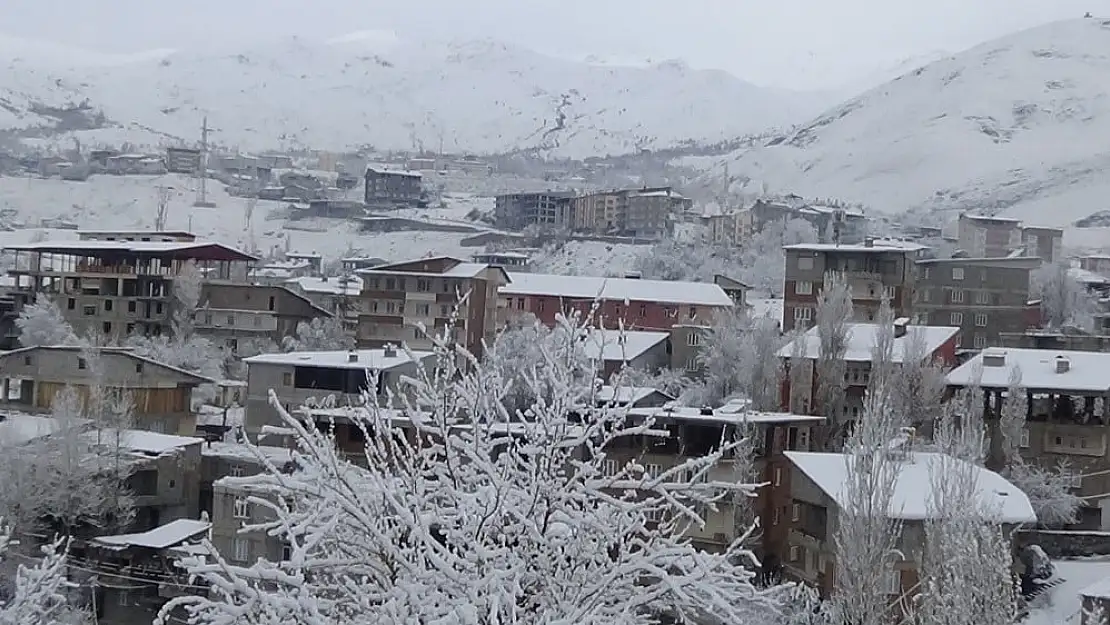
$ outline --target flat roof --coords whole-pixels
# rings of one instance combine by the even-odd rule
[[[257,260],[257,257],[220,243],[197,241],[192,242],[184,241],[121,241],[86,240],[82,241],[47,241],[3,246],[5,251],[31,251],[45,253],[70,254],[76,255],[85,252],[109,252],[142,254],[162,256],[178,256],[208,260],[243,261]]]
[[[905,356],[905,351],[911,340],[919,336],[923,338],[927,354],[932,354],[959,332],[960,328],[951,326],[930,326],[908,325],[904,336],[894,338],[892,349],[892,360],[896,363],[902,362]],[[849,323],[846,349],[844,360],[851,362],[870,362],[873,358],[879,327],[878,323]],[[805,348],[802,357],[812,359],[819,358],[821,352],[819,330],[816,325],[796,340],[805,341]],[[779,350],[778,355],[782,358],[794,357],[794,340]]]
[[[600,299],[614,301],[627,300],[631,301],[723,307],[732,307],[734,302],[719,285],[711,283],[670,281],[582,276],[568,276],[545,274],[509,272],[510,283],[501,287],[499,291],[502,296],[549,296],[581,300]]]
[[[775,424],[786,423],[820,423],[825,421],[825,417],[779,412],[772,412],[741,410],[732,410],[727,406],[714,409],[707,415],[701,409],[689,407],[667,407],[635,408],[629,409],[628,415],[661,420],[676,420],[711,425]]]
[[[373,173],[385,175],[395,175],[422,178],[422,174],[420,172],[390,169],[380,167],[368,166],[366,170],[367,173]]]
[[[282,353],[263,354],[244,359],[248,365],[261,364],[300,366],[356,370],[388,370],[412,362],[407,353],[398,347],[392,355],[387,356],[384,349],[368,349],[349,351],[301,351]],[[413,355],[420,360],[435,355],[431,351],[414,351]],[[350,360],[351,355],[357,357],[355,361]]]
[[[806,243],[786,245],[782,246],[784,250],[813,251],[865,252],[910,252],[926,250],[928,246],[908,241],[899,241],[885,240],[881,244],[877,242],[873,245],[859,244]]]
[[[1021,348],[988,348],[948,374],[947,383],[953,386],[967,386],[977,382],[980,386],[988,388],[1005,388],[1009,386],[1012,372],[1016,367],[1020,372],[1022,386],[1028,389],[1038,389],[1096,393],[1110,392],[1110,353],[1064,350]],[[1066,359],[1068,363],[1066,372],[1057,373],[1057,359]],[[995,363],[1001,360],[1001,364],[984,364],[984,357]]]
[[[1020,219],[1004,217],[980,215],[965,213],[959,216],[960,219],[968,219],[980,221],[990,221],[1012,223],[1021,223]]]

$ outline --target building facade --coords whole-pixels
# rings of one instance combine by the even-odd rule
[[[1022,237],[1026,256],[1039,258],[1045,263],[1054,263],[1062,258],[1063,248],[1063,230],[1058,228],[1036,227],[1027,227],[1022,228]]]
[[[498,227],[514,230],[521,230],[531,226],[543,229],[569,229],[573,222],[571,211],[571,203],[574,193],[570,191],[544,191],[540,192],[520,193],[497,195],[495,202],[495,222]]]
[[[970,257],[1005,257],[1015,251],[1023,248],[1022,226],[1020,220],[1000,217],[990,217],[963,213],[958,217],[957,234],[959,248]]]
[[[573,217],[573,228],[578,231],[596,234],[607,234],[653,238],[658,238],[672,231],[674,222],[678,215],[692,206],[692,201],[675,192],[671,187],[646,188],[640,189],[624,189],[591,193],[576,197],[571,200],[571,213]]]
[[[370,167],[365,171],[365,185],[364,200],[367,206],[374,207],[405,206],[418,206],[426,201],[422,183],[422,175],[418,172],[381,169]]]
[[[962,347],[966,349],[980,349],[1001,344],[1000,334],[1005,333],[1021,333],[1030,327],[1031,315],[1029,301],[1030,274],[1041,264],[1040,259],[1025,257],[997,258],[959,258],[922,260],[918,262],[918,279],[914,307],[916,323],[927,325],[954,326],[961,328]]]
[[[906,242],[892,242],[883,245],[868,242],[860,245],[802,244],[785,246],[785,266],[783,330],[787,332],[799,327],[804,328],[812,327],[816,318],[817,298],[823,287],[826,275],[832,272],[841,273],[851,289],[854,308],[855,321],[874,321],[884,295],[888,299],[896,317],[912,317],[917,276],[916,261],[927,251],[926,247]]]
[[[316,305],[307,297],[284,286],[272,285],[204,283],[201,290],[201,297],[194,319],[195,331],[236,353],[241,346],[253,341],[281,343],[284,338],[295,336],[297,325],[318,318],[330,318],[333,313]]]
[[[427,334],[439,333],[451,325],[455,340],[475,354],[482,354],[483,340],[492,341],[496,333],[498,289],[509,282],[508,274],[500,267],[463,261],[449,257],[436,257],[377,266],[357,272],[363,281],[356,339],[360,347],[408,346],[413,349],[428,349],[433,345]]]

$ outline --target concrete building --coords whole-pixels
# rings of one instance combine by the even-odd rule
[[[359,298],[363,285],[362,279],[355,275],[345,275],[336,277],[306,277],[296,278],[286,281],[283,285],[291,290],[309,299],[312,303],[334,315],[357,322]]]
[[[673,326],[681,324],[710,325],[716,312],[733,308],[733,300],[720,285],[709,283],[646,280],[636,278],[614,278],[511,273],[509,282],[500,288],[498,309],[500,325],[529,313],[546,325],[554,325],[556,314],[577,311],[583,315],[595,315],[591,321],[594,326],[614,329],[622,324],[625,329],[668,332]]]
[[[1054,263],[1062,258],[1063,248],[1063,230],[1056,228],[1025,226],[1022,230],[1022,238],[1026,256],[1039,258],[1045,263]]]
[[[218,441],[206,441],[201,450],[202,454],[200,480],[199,508],[201,512],[209,514],[209,518],[214,518],[214,485],[217,480],[226,477],[242,477],[260,474],[268,470],[259,455],[280,471],[287,471],[293,468],[293,448],[261,445],[248,446],[242,443],[233,443]]]
[[[1079,258],[1079,267],[1084,270],[1099,274],[1105,277],[1110,277],[1110,255],[1095,254],[1084,256]]]
[[[976,486],[991,522],[999,523],[1009,535],[1018,525],[1035,523],[1037,519],[1029,500],[1022,491],[994,471],[968,465],[965,461],[939,453],[914,451],[910,446],[887,451],[897,466],[897,475],[888,516],[900,522],[901,530],[895,547],[903,557],[892,557],[888,568],[883,571],[883,593],[889,597],[888,605],[897,610],[903,598],[909,601],[916,592],[925,537],[925,523],[935,516],[931,508],[934,483],[932,475],[960,467],[976,472]],[[812,453],[788,451],[783,453],[792,466],[790,485],[791,499],[782,516],[789,529],[786,548],[782,558],[787,578],[806,583],[818,589],[823,597],[828,597],[835,585],[837,553],[836,538],[840,510],[847,505],[849,466],[856,459],[837,453]]]
[[[369,207],[385,208],[400,206],[418,206],[426,202],[422,181],[422,175],[418,172],[409,171],[391,170],[380,168],[368,167],[365,173],[365,185],[364,202]]]
[[[374,397],[383,397],[387,389],[398,390],[398,381],[402,375],[413,375],[423,363],[431,367],[434,356],[431,352],[414,352],[417,360],[413,360],[404,351],[390,348],[350,351],[297,352],[264,354],[244,359],[248,367],[244,429],[249,436],[256,437],[265,425],[283,427],[283,422],[270,403],[269,394],[273,392],[286,410],[291,412],[303,406],[317,407],[363,405],[365,392]],[[370,380],[375,380],[377,388],[369,389]]]
[[[786,333],[797,327],[808,328],[815,323],[817,298],[823,287],[826,275],[831,272],[841,273],[851,288],[856,321],[874,321],[884,295],[888,298],[896,317],[911,317],[913,312],[914,292],[916,285],[916,261],[927,253],[928,248],[915,243],[900,241],[888,241],[881,244],[872,241],[857,245],[815,244],[800,244],[784,246],[786,261],[783,295],[784,299],[783,329]]]
[[[200,150],[193,148],[169,147],[166,151],[165,163],[167,172],[193,175],[200,171],[202,160],[202,154]]]
[[[429,349],[432,343],[420,327],[422,323],[430,332],[441,333],[456,315],[453,328],[456,341],[475,354],[481,355],[483,340],[493,341],[497,327],[498,289],[509,283],[509,276],[501,267],[469,262],[445,256],[381,265],[357,272],[363,281],[357,335],[358,344],[362,347],[383,347],[388,344],[396,346],[405,344],[414,349]]]
[[[646,188],[640,189],[624,189],[592,193],[576,197],[571,200],[571,210],[574,230],[596,234],[609,234],[653,238],[657,238],[672,231],[675,218],[693,205],[692,201],[682,196],[669,187]]]
[[[135,427],[146,430],[189,436],[195,432],[195,415],[192,410],[192,393],[197,386],[215,381],[144,357],[124,348],[89,348],[50,346],[24,348],[0,354],[0,369],[5,400],[14,407],[39,412],[50,412],[56,394],[68,387],[74,388],[80,397],[87,397],[91,386],[98,385],[107,391],[119,391],[129,395],[133,404]]]
[[[571,201],[574,196],[573,191],[543,191],[541,192],[517,193],[498,195],[495,202],[495,224],[500,228],[515,230],[522,230],[530,226],[546,230],[556,230],[569,229],[573,222],[571,211]]]
[[[275,536],[265,532],[241,532],[242,525],[277,520],[276,512],[263,505],[250,501],[251,497],[267,499],[276,503],[281,495],[278,488],[261,485],[236,484],[233,478],[225,477],[215,480],[213,487],[211,542],[218,552],[231,563],[247,567],[261,557],[273,562],[281,562],[289,559],[290,555],[288,544],[281,536]]]
[[[598,362],[601,377],[607,381],[625,367],[632,368],[651,373],[670,366],[670,334],[666,332],[632,331],[593,329],[582,344],[586,357]]]
[[[1029,302],[1030,272],[1040,266],[1041,259],[1025,257],[996,257],[992,258],[956,258],[923,260],[918,262],[916,297],[914,304],[915,322],[923,325],[955,326],[961,328],[962,348],[977,349],[1000,345],[1002,333],[1023,333],[1037,317]]]
[[[476,263],[500,267],[509,272],[529,272],[530,255],[524,253],[507,251],[508,252],[485,252],[471,255],[471,262]]]
[[[1004,257],[1024,247],[1021,221],[1016,219],[975,215],[962,212],[957,221],[957,235],[959,248],[970,257]]]
[[[201,297],[194,319],[194,325],[197,333],[208,337],[234,352],[240,348],[240,344],[250,341],[272,341],[280,346],[283,339],[295,335],[298,324],[332,316],[331,312],[315,304],[307,297],[284,286],[249,284],[208,283],[202,284]]]
[[[101,335],[117,341],[134,334],[158,336],[169,331],[172,317],[173,283],[183,271],[191,271],[192,262],[210,284],[244,283],[252,256],[218,243],[195,241],[189,233],[86,233],[87,240],[31,243],[7,246],[4,250],[14,254],[14,265],[7,273],[18,281],[13,293],[18,309],[42,295],[52,297],[66,319],[79,335]]]

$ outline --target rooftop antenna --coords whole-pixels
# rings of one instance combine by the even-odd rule
[[[204,116],[202,124],[201,133],[200,152],[196,175],[198,179],[196,198],[194,207],[215,208],[215,204],[207,200],[206,187],[206,183],[208,164],[208,138],[209,128],[207,122],[207,116]]]

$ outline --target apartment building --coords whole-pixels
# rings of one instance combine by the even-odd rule
[[[1061,461],[1067,461],[1071,469],[1079,475],[1072,485],[1075,493],[1085,498],[1082,523],[1095,527],[1099,526],[1097,500],[1110,490],[1110,447],[1106,444],[1110,419],[1110,353],[1043,349],[989,348],[948,374],[946,383],[954,390],[975,385],[983,390],[988,432],[992,444],[987,460],[988,468],[999,469],[1003,464],[998,444],[1000,412],[1016,371],[1020,373],[1020,383],[1026,409],[1026,426],[1020,441],[1020,454],[1028,460],[1053,470]]]
[[[586,357],[596,362],[602,379],[607,380],[627,367],[650,373],[654,373],[663,368],[669,367],[671,363],[670,333],[665,332],[608,330],[595,328],[590,331],[583,344],[583,350]]]
[[[212,384],[214,380],[143,357],[126,348],[89,348],[54,346],[36,346],[0,353],[0,368],[4,401],[13,407],[36,412],[50,412],[57,393],[71,387],[82,397],[88,397],[91,386],[97,385],[108,391],[126,392],[131,398],[136,429],[190,436],[195,433],[196,417],[192,410],[192,393],[200,384]]]
[[[970,257],[1004,257],[1024,247],[1021,221],[1016,219],[967,214],[961,213],[957,223],[957,235],[959,248]]]
[[[992,258],[964,258],[930,259],[918,261],[916,299],[914,303],[915,319],[918,324],[959,327],[961,331],[962,347],[966,349],[980,349],[1001,344],[1000,334],[1024,332],[1036,319],[1036,307],[1029,305],[1030,272],[1040,266],[1042,259],[1026,257],[996,257]]]
[[[1110,255],[1095,254],[1084,256],[1079,258],[1079,268],[1101,275],[1105,277],[1110,277]]]
[[[295,335],[297,326],[303,322],[310,322],[314,319],[332,317],[331,312],[313,303],[311,299],[284,286],[256,284],[232,284],[207,282],[202,285],[200,302],[194,316],[194,326],[198,334],[208,337],[235,353],[245,343],[252,341],[272,341],[280,346],[284,338]]]
[[[702,457],[719,447],[722,441],[731,441],[740,432],[756,441],[750,473],[740,474],[733,457],[723,458],[711,471],[708,480],[737,483],[762,483],[755,497],[719,502],[717,511],[703,510],[705,527],[691,529],[690,538],[701,547],[710,550],[721,550],[738,536],[738,531],[745,531],[750,521],[758,520],[761,533],[754,538],[752,547],[765,561],[765,568],[774,568],[787,538],[790,495],[789,464],[783,454],[787,451],[809,451],[812,443],[811,429],[823,422],[823,418],[795,414],[751,411],[741,404],[732,404],[716,409],[668,408],[634,408],[629,410],[629,422],[638,423],[650,418],[653,430],[668,431],[667,437],[640,436],[619,438],[606,448],[606,471],[614,473],[633,460],[643,466],[649,475],[658,475],[691,458]]]
[[[806,328],[815,324],[817,300],[827,274],[833,271],[842,274],[851,288],[856,321],[874,321],[884,295],[888,299],[896,317],[912,317],[916,279],[916,261],[926,255],[928,248],[912,242],[889,240],[881,243],[872,241],[854,245],[840,244],[800,244],[784,246],[786,261],[783,296],[784,300],[783,331],[788,332],[797,327]]]
[[[493,341],[497,325],[498,289],[510,282],[509,275],[502,268],[485,264],[470,263],[454,258],[443,256],[382,265],[357,272],[363,281],[357,335],[359,347],[380,347],[405,344],[414,349],[428,349],[433,345],[422,327],[437,335],[452,324],[455,340],[475,354],[481,355],[483,340]]]
[[[1022,238],[1026,257],[1027,256],[1040,258],[1044,263],[1054,263],[1062,258],[1063,244],[1063,230],[1056,228],[1025,226],[1022,230]]]
[[[257,436],[264,425],[283,426],[283,422],[269,401],[271,391],[287,411],[294,411],[303,406],[317,407],[363,405],[365,392],[374,397],[385,397],[387,392],[397,392],[399,379],[402,375],[414,376],[420,366],[433,366],[434,355],[430,352],[413,352],[414,360],[405,352],[392,347],[384,349],[367,349],[352,351],[295,352],[263,354],[244,359],[248,369],[244,429],[249,436]],[[376,380],[377,388],[369,389],[370,380]],[[346,435],[346,425],[336,425],[345,432],[336,435]]]
[[[799,196],[790,195],[780,199],[761,198],[749,207],[734,213],[730,220],[720,225],[722,238],[737,237],[733,242],[737,242],[763,230],[773,224],[782,224],[793,219],[801,219],[809,222],[827,243],[856,244],[863,243],[867,237],[868,223],[866,216],[862,211],[853,208],[829,206],[816,202],[807,202]]]
[[[652,330],[666,332],[676,324],[711,325],[714,313],[734,308],[734,301],[719,284],[709,283],[647,280],[636,278],[613,278],[525,273],[511,273],[509,282],[501,287],[498,296],[498,322],[502,326],[523,315],[529,314],[548,326],[554,325],[557,313],[567,315],[574,311],[584,316],[593,314],[592,325],[612,329],[622,326],[631,330]]]
[[[883,594],[888,596],[892,620],[904,614],[900,606],[911,601],[916,592],[925,538],[925,524],[937,514],[932,508],[934,475],[959,465],[974,471],[976,488],[988,514],[993,515],[987,522],[999,523],[1008,536],[1020,525],[1036,523],[1036,517],[1028,497],[1017,487],[995,472],[969,465],[963,460],[937,453],[915,451],[909,445],[879,453],[889,453],[898,473],[887,516],[901,524],[895,548],[902,557],[893,557],[883,572]],[[788,510],[784,517],[789,528],[788,537],[782,559],[786,577],[812,586],[827,598],[835,586],[837,547],[835,539],[839,513],[847,504],[849,469],[855,458],[838,453],[814,453],[787,451],[783,454],[792,466]]]
[[[572,226],[571,201],[574,196],[573,191],[550,191],[504,194],[496,196],[494,216],[497,227],[515,230],[522,230],[528,227],[536,227],[542,229],[568,229]]]
[[[238,566],[248,566],[261,558],[274,562],[281,562],[289,559],[291,554],[288,543],[281,537],[263,531],[247,532],[240,531],[243,525],[278,520],[275,511],[250,499],[255,498],[265,499],[277,503],[281,495],[280,489],[274,486],[255,484],[243,484],[230,477],[222,477],[213,483],[213,497],[211,517],[211,541],[216,550],[228,561]]]
[[[656,238],[672,231],[675,217],[692,206],[692,200],[682,196],[669,187],[645,188],[639,189],[624,189],[592,193],[576,197],[571,200],[571,211],[574,230],[598,234],[609,234]]]
[[[8,272],[17,282],[12,292],[18,309],[43,294],[53,298],[64,316],[78,334],[102,335],[115,341],[133,334],[159,335],[169,331],[172,317],[173,281],[194,263],[210,284],[245,283],[248,266],[255,257],[218,243],[197,241],[189,233],[83,233],[84,239],[76,241],[50,241],[7,246],[3,249],[12,255],[14,263]]]
[[[336,277],[304,277],[292,279],[285,282],[284,286],[306,298],[318,307],[323,309],[334,315],[345,319],[349,318],[353,321],[357,321],[359,298],[363,285],[362,279],[354,275],[344,275]]]
[[[471,255],[471,262],[480,264],[484,264],[498,266],[508,271],[517,272],[527,272],[530,270],[529,265],[531,257],[527,254],[520,252],[504,251],[506,252],[485,252]]]
[[[419,206],[427,201],[423,190],[422,175],[418,172],[411,171],[391,170],[381,168],[367,167],[365,174],[365,185],[364,200],[367,206],[376,207],[407,206]]]

